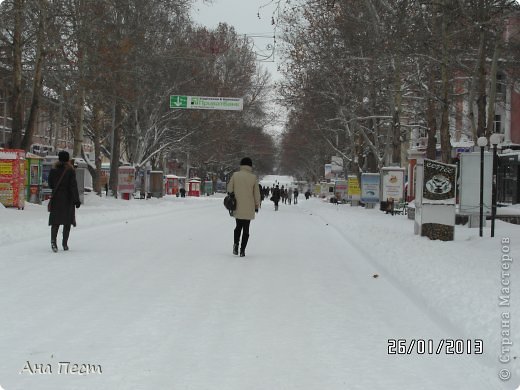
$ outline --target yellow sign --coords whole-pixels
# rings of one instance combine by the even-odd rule
[[[360,196],[361,192],[358,179],[357,176],[351,176],[349,175],[347,179],[348,183],[348,195],[351,196]]]
[[[0,175],[12,175],[13,173],[13,164],[10,162],[0,162]]]

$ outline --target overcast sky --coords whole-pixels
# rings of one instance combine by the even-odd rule
[[[197,0],[193,9],[192,16],[196,23],[211,28],[216,28],[219,22],[225,22],[234,27],[237,33],[251,36],[255,44],[255,50],[258,54],[259,59],[262,55],[267,56],[270,52],[265,48],[269,44],[273,44],[274,28],[271,24],[271,18],[274,6],[270,4],[272,0],[213,0],[213,4],[209,5],[205,5],[202,0]],[[276,70],[277,62],[262,62],[262,65],[271,72],[273,80],[277,80],[281,77]]]

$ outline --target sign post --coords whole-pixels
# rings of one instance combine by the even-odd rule
[[[243,110],[243,98],[218,97],[188,96],[184,95],[170,95],[170,109],[192,109],[215,110],[224,110],[239,111]]]

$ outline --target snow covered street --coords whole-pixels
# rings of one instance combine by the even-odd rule
[[[413,236],[413,223],[404,216],[389,216],[379,211],[325,203],[318,199],[301,199],[298,205],[281,205],[278,212],[266,201],[251,226],[251,235],[245,259],[231,255],[234,220],[228,216],[219,195],[203,198],[174,198],[126,201],[90,197],[78,212],[78,227],[71,230],[70,252],[51,253],[45,206],[29,205],[26,210],[0,209],[0,386],[7,390],[131,389],[218,390],[303,389],[346,390],[407,389],[515,389],[520,383],[518,363],[511,363],[512,379],[503,383],[498,377],[500,339],[500,237],[510,237],[513,258],[519,250],[520,227],[498,221],[496,238],[478,238],[478,230],[457,226],[456,241],[449,243]],[[519,270],[513,266],[511,301],[512,360],[518,356],[520,309]],[[433,353],[419,354],[415,345],[408,354],[388,354],[389,339],[432,340]],[[448,339],[469,339],[462,354],[448,354],[445,346],[437,353],[438,345]],[[475,355],[475,339],[482,339],[484,354]]]

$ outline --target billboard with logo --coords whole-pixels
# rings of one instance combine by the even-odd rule
[[[422,204],[456,204],[456,188],[457,166],[442,163],[437,161],[425,159],[424,162],[424,175],[422,193]]]
[[[381,170],[381,178],[382,196],[381,200],[385,201],[389,200],[400,201],[404,200],[404,187],[405,169],[398,167],[383,167]]]

